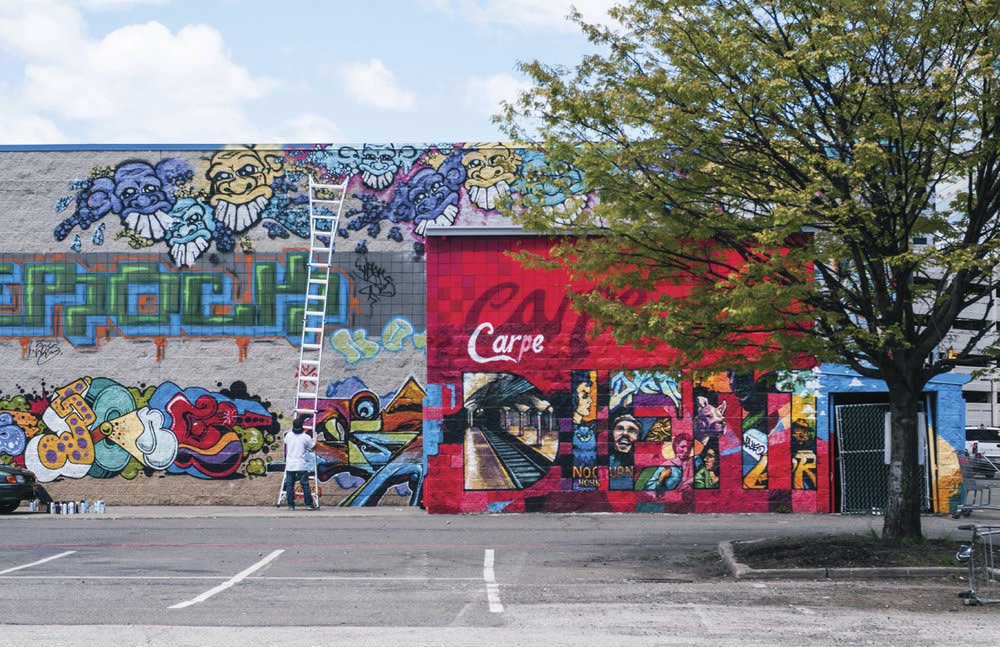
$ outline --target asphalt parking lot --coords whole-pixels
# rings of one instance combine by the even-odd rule
[[[840,531],[865,532],[882,518],[826,515],[515,515],[430,517],[418,510],[351,514],[332,511],[290,513],[229,508],[212,511],[154,510],[95,516],[61,517],[19,515],[0,520],[0,645],[90,645],[110,632],[123,644],[226,644],[266,638],[280,644],[322,644],[347,638],[363,644],[494,644],[501,639],[523,644],[597,645],[627,637],[631,644],[740,645],[784,644],[790,638],[803,645],[887,644],[894,631],[906,631],[908,645],[936,645],[942,622],[955,623],[955,613],[963,614],[959,633],[1000,635],[1000,608],[965,610],[957,598],[959,581],[809,582],[735,582],[724,572],[715,553],[717,541]],[[928,535],[950,536],[961,522],[945,518],[925,518]],[[763,618],[780,633],[743,631],[743,623],[760,626]]]

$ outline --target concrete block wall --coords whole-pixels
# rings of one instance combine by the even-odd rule
[[[425,227],[505,223],[496,208],[501,198],[516,189],[517,173],[535,154],[489,143],[419,145],[27,148],[0,147],[0,212],[8,234],[0,244],[0,452],[0,460],[33,468],[55,498],[101,498],[113,504],[272,503],[278,492],[282,462],[281,433],[287,429],[294,400],[308,240],[308,176],[330,184],[348,180],[348,198],[338,233],[321,382],[323,440],[318,450],[325,502],[358,505],[415,503],[421,484],[421,405],[426,381]]]

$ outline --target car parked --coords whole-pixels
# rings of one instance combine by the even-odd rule
[[[974,461],[975,470],[985,476],[1000,476],[1000,436],[1000,427],[982,427],[967,427],[965,447],[969,457]]]
[[[14,512],[19,506],[21,502],[35,499],[36,477],[31,471],[14,466],[0,464],[0,514],[8,514]]]

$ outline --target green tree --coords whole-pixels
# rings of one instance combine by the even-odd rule
[[[952,352],[941,354],[957,316],[975,303],[993,306],[1000,246],[1000,94],[998,90],[998,2],[968,0],[775,1],[757,4],[735,0],[632,0],[614,9],[610,26],[590,25],[573,16],[596,50],[571,69],[534,62],[521,65],[534,85],[497,118],[514,139],[535,140],[549,159],[546,168],[531,167],[515,215],[529,229],[558,232],[570,226],[580,235],[563,239],[546,262],[564,265],[573,277],[593,281],[574,293],[575,304],[624,342],[642,345],[658,339],[683,353],[665,360],[679,368],[732,366],[735,361],[759,367],[789,366],[804,354],[847,363],[860,374],[887,382],[892,415],[891,458],[883,540],[890,543],[921,536],[917,415],[922,389],[931,378],[986,354],[982,331]],[[573,181],[565,166],[578,168],[600,201],[580,214],[556,210],[535,196],[557,194]],[[682,283],[684,296],[659,295],[640,305],[615,298],[626,287],[654,287]]]

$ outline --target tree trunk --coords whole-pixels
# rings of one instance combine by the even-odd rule
[[[888,503],[885,512],[882,540],[884,544],[898,544],[905,539],[918,539],[922,537],[921,520],[922,497],[920,472],[921,467],[918,463],[918,418],[920,391],[903,384],[889,384],[891,419],[891,451],[887,486],[888,492]]]

